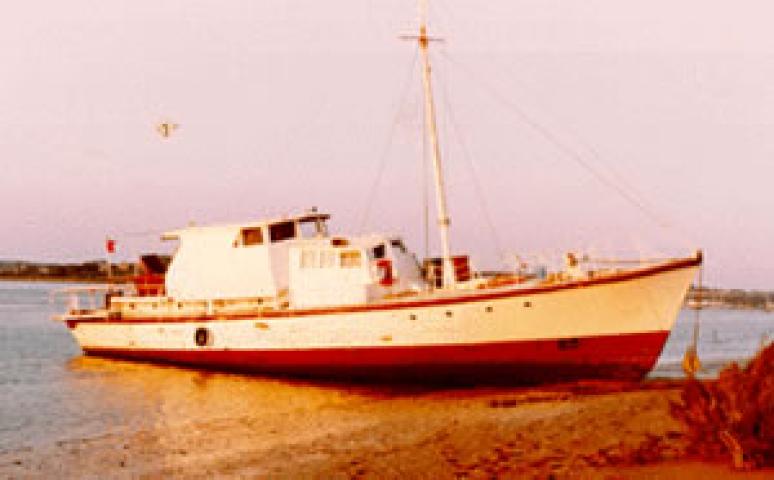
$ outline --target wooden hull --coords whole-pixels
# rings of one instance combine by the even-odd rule
[[[67,323],[85,353],[89,354],[210,368],[311,377],[323,377],[381,381],[428,381],[476,383],[529,383],[584,378],[640,379],[650,371],[660,354],[700,261],[698,257],[596,279],[544,288],[518,288],[462,293],[442,298],[398,301],[375,305],[263,313],[248,315],[205,315],[194,317],[141,316],[116,320],[67,318]]]

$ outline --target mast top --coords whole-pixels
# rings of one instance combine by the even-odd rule
[[[399,38],[403,40],[409,40],[418,41],[421,48],[426,49],[428,46],[429,42],[436,41],[441,41],[445,40],[441,36],[428,35],[427,20],[427,15],[428,11],[427,6],[427,0],[419,0],[418,5],[419,28],[418,33],[412,33],[400,34]]]

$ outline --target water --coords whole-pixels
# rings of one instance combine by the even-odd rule
[[[743,362],[753,356],[762,347],[763,343],[774,339],[774,314],[756,310],[742,310],[708,309],[700,312],[699,321],[699,338],[697,351],[703,367],[698,377],[710,377],[715,375],[723,366],[732,361]],[[651,377],[682,377],[682,359],[686,349],[692,340],[696,312],[692,310],[682,310],[661,355],[655,367],[651,373]]]
[[[303,418],[314,418],[317,405],[345,406],[362,400],[356,389],[217,373],[83,357],[67,329],[51,319],[51,315],[64,309],[63,300],[50,301],[51,291],[64,286],[59,284],[0,282],[0,454],[53,445],[75,439],[135,432],[146,427],[194,422],[200,418],[214,419],[234,417],[249,412],[268,420],[287,423]],[[748,359],[759,349],[763,334],[774,339],[774,314],[755,311],[707,310],[701,313],[700,357],[706,368],[705,374],[713,374],[727,361]],[[694,312],[683,310],[652,376],[679,376],[682,356],[692,334]]]

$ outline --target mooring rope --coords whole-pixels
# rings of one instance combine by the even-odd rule
[[[686,349],[683,360],[682,365],[683,370],[689,378],[693,378],[697,372],[701,370],[702,366],[698,354],[698,344],[700,324],[700,313],[703,307],[702,303],[703,299],[703,286],[702,281],[703,267],[699,266],[698,281],[695,299],[696,303],[695,307],[693,331],[691,342]]]

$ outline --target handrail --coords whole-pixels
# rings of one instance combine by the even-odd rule
[[[67,295],[68,304],[67,309],[70,312],[75,312],[94,311],[98,309],[98,303],[97,294],[104,293],[106,298],[110,293],[115,293],[123,295],[134,287],[130,284],[96,284],[94,285],[66,287],[52,290],[49,295],[49,303],[54,303],[59,295]],[[89,301],[89,308],[81,308],[81,294],[86,294]],[[106,303],[105,308],[109,307]]]

